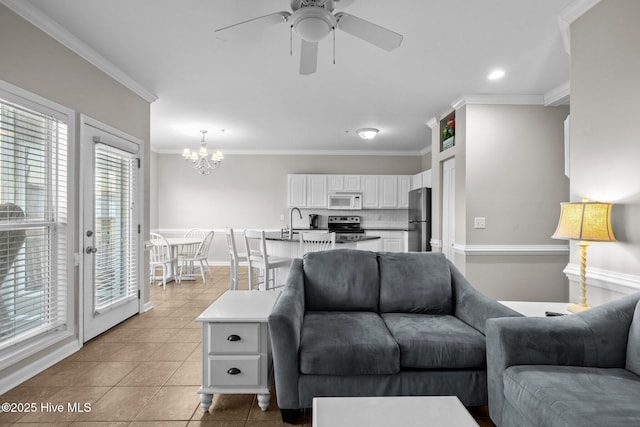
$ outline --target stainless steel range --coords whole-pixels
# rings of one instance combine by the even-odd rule
[[[358,240],[358,236],[364,234],[364,230],[360,227],[361,219],[359,216],[328,216],[328,228],[329,232],[336,232],[336,240]]]

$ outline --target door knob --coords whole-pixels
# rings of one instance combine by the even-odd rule
[[[96,253],[98,249],[94,247],[88,246],[85,250],[86,253],[89,254]]]

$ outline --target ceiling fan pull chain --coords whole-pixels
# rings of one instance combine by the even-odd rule
[[[335,66],[336,62],[335,58],[336,46],[336,39],[335,32],[336,34],[335,27],[336,26],[332,27],[333,31],[333,63]]]
[[[292,56],[292,39],[293,25],[291,25],[290,28],[290,56]]]

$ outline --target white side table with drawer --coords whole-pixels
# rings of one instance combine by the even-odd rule
[[[273,383],[273,370],[270,340],[267,319],[281,291],[227,291],[202,313],[196,320],[203,323],[202,332],[203,362],[202,385],[199,391],[201,407],[204,411],[209,411],[214,394],[240,394],[244,393],[257,394],[259,407],[265,412],[271,400],[270,390]]]

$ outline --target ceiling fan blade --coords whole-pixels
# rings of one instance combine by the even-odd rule
[[[300,64],[299,74],[304,75],[309,75],[315,73],[317,69],[318,42],[309,42],[303,39],[301,43]]]
[[[215,30],[215,32],[221,35],[233,35],[242,32],[246,32],[260,30],[287,21],[292,14],[286,11],[282,11],[255,18]]]
[[[342,12],[335,15],[338,22],[337,27],[342,30],[352,35],[390,52],[400,46],[403,39],[402,35],[370,22],[352,15]]]
[[[352,4],[353,4],[354,0],[334,0],[334,7],[342,9],[344,9],[348,7]]]

